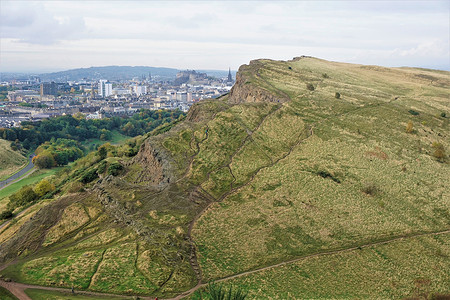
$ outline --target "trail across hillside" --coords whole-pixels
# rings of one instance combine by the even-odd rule
[[[300,257],[282,262],[272,265],[232,275],[219,279],[209,282],[212,283],[218,283],[256,273],[293,263],[309,258],[336,254],[358,250],[365,248],[387,244],[398,241],[411,238],[421,237],[423,236],[447,234],[450,233],[450,229],[448,229],[443,231],[426,233],[420,233],[409,235],[404,235],[393,238],[388,240],[370,243],[343,249],[325,252],[322,252]],[[202,283],[189,290],[181,294],[174,298],[170,298],[169,300],[175,300],[182,299],[192,294],[199,289],[207,286],[210,283]]]

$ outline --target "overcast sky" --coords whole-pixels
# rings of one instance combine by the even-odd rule
[[[43,72],[82,67],[114,65],[135,65],[169,67],[184,69],[235,69],[253,59],[266,58],[287,60],[296,56],[309,55],[329,60],[388,66],[415,66],[450,70],[450,1],[247,1],[30,1],[12,1],[0,0],[0,25],[1,33],[0,56],[0,72]]]

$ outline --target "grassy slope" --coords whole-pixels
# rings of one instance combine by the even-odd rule
[[[10,146],[11,142],[1,139],[0,140],[0,181],[5,179],[19,170],[26,165],[27,159],[21,154],[17,151],[13,151]]]
[[[305,255],[336,249],[344,248],[415,233],[445,230],[450,226],[450,191],[449,163],[438,163],[432,156],[431,142],[437,141],[449,147],[448,120],[439,117],[440,112],[449,112],[448,93],[449,75],[427,71],[392,69],[332,63],[314,59],[303,59],[298,61],[282,62],[263,61],[263,66],[259,71],[260,76],[251,78],[252,83],[269,89],[278,89],[289,95],[293,101],[283,105],[292,109],[312,128],[313,134],[294,147],[289,155],[272,166],[261,170],[248,185],[228,195],[222,203],[215,204],[199,219],[193,231],[204,276],[210,279],[223,277]],[[259,147],[259,151],[250,151],[244,160],[260,161],[259,154],[265,147]],[[374,185],[377,191],[373,196],[361,192],[367,185]],[[411,119],[416,130],[413,134],[405,134],[405,126]],[[307,92],[305,82],[312,82],[317,87],[314,92]],[[290,134],[289,128],[279,128],[278,135],[285,136]],[[421,112],[417,117],[407,112],[411,109]],[[342,99],[334,99],[334,92],[341,92]],[[273,120],[268,120],[268,127],[273,127]],[[329,78],[323,78],[322,73],[327,73]],[[329,174],[324,178],[319,174]]]
[[[194,106],[187,120],[168,132],[152,138],[152,146],[160,153],[167,153],[173,167],[170,184],[163,191],[139,181],[143,166],[125,157],[109,158],[126,164],[126,171],[110,182],[101,183],[102,191],[118,203],[113,212],[101,205],[93,192],[67,195],[67,201],[49,202],[48,207],[55,205],[61,213],[52,212],[58,220],[48,225],[42,247],[3,271],[5,275],[23,282],[70,287],[117,293],[130,293],[171,296],[196,285],[196,276],[190,267],[189,223],[210,201],[214,202],[196,222],[192,232],[204,281],[227,276],[307,255],[351,247],[404,235],[449,229],[449,196],[448,163],[440,163],[430,156],[432,141],[438,141],[448,147],[448,119],[439,118],[440,112],[449,110],[445,85],[449,80],[448,73],[406,69],[392,69],[333,63],[310,58],[291,62],[259,61],[259,70],[253,65],[244,70],[248,85],[261,87],[277,95],[288,95],[292,100],[284,103],[248,103],[230,106],[225,96],[222,100],[204,101]],[[72,171],[97,167],[88,157],[73,165]],[[446,282],[432,269],[429,277],[437,281],[435,292]],[[415,134],[405,134],[405,125],[410,120],[414,121]],[[374,195],[366,195],[361,190],[370,185],[377,186]],[[7,241],[20,226],[20,220],[3,240]],[[248,286],[253,296],[259,288],[256,283]],[[317,89],[311,92],[306,89],[306,83],[313,83]],[[417,117],[407,112],[411,109],[421,112]],[[66,190],[79,179],[74,175]],[[334,92],[341,92],[342,99],[334,99]],[[289,286],[277,292],[294,290]],[[264,278],[254,274],[255,282]],[[23,220],[37,211],[32,209]],[[405,265],[406,273],[412,265]]]

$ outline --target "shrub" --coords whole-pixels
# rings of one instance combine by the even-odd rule
[[[367,195],[372,196],[376,195],[379,191],[378,187],[374,184],[372,183],[368,183],[363,187],[361,191]]]
[[[314,91],[315,89],[314,85],[310,83],[306,84],[307,89],[310,91]]]
[[[443,112],[439,115],[443,118],[447,117],[446,116],[446,113],[444,112]]]
[[[80,179],[80,182],[85,183],[85,184],[90,182],[98,178],[97,170],[94,168],[92,169],[90,169],[84,172]]]
[[[336,92],[335,94],[335,98],[338,99],[340,99],[341,95],[339,92]]]
[[[107,162],[103,160],[99,163],[97,170],[97,174],[103,174],[106,170]]]
[[[7,209],[9,210],[6,210],[0,213],[0,220],[3,220],[11,218],[13,215],[13,211],[11,209]]]
[[[43,179],[35,186],[34,191],[39,197],[45,196],[44,195],[55,190],[55,186],[45,179]]]
[[[206,299],[217,300],[243,300],[247,297],[247,293],[243,292],[240,288],[237,288],[233,293],[233,289],[231,285],[228,290],[222,287],[222,285],[219,285],[212,283],[208,285],[208,289],[209,297]]]
[[[24,187],[23,187],[17,192],[13,194],[9,197],[10,200],[9,207],[17,207],[22,206],[28,204],[32,202],[38,198],[38,196],[33,190],[30,186],[26,186]]]
[[[108,174],[110,175],[117,176],[123,168],[123,166],[118,162],[114,162],[110,164],[108,168]]]
[[[292,70],[292,67],[290,66],[287,68],[290,70]]]
[[[407,125],[405,130],[407,134],[408,133],[413,133],[414,131],[413,125],[412,121],[409,121]]]
[[[412,110],[408,110],[409,113],[413,115],[419,115],[420,113],[416,111]]]
[[[323,73],[322,76],[324,78],[329,78],[328,74],[327,73]]]
[[[446,157],[446,155],[444,147],[441,143],[435,142],[433,142],[432,146],[433,150],[434,148],[433,155],[438,161],[443,162],[445,161]]]

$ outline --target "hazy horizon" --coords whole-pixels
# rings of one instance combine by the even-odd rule
[[[417,67],[446,70],[450,70],[449,42],[450,1],[318,1],[282,1],[278,2],[236,1],[164,1],[0,1],[0,72],[31,73],[47,73],[94,66],[144,66],[202,70],[234,70],[254,59],[267,58],[278,60],[288,60],[301,55],[314,56],[325,60],[393,67]]]

